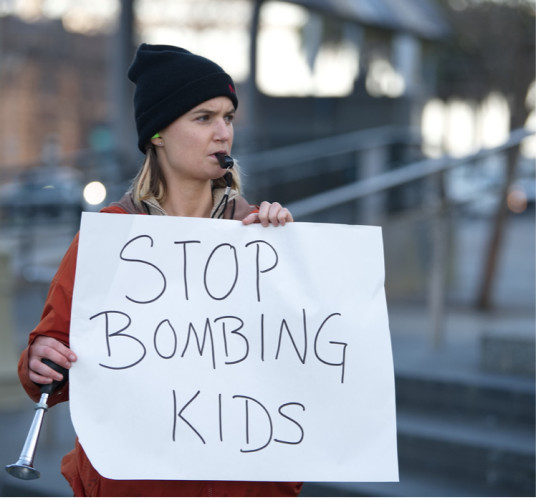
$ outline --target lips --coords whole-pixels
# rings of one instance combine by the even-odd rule
[[[212,157],[213,155],[216,159],[219,154],[222,155],[228,155],[228,152],[225,150],[221,150],[211,154]]]

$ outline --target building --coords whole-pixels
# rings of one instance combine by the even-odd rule
[[[59,146],[58,155],[63,156],[89,147],[98,127],[106,122],[109,106],[106,71],[107,35],[89,36],[66,31],[60,20],[44,20],[28,23],[15,16],[0,17],[0,130],[0,176],[8,177],[22,166],[28,167],[40,162],[46,145],[54,142]]]

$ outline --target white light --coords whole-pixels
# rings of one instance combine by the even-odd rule
[[[475,131],[476,133],[476,116],[474,103],[458,99],[452,99],[447,103],[446,128],[446,148],[449,154],[456,157],[462,157],[470,154],[477,149]]]
[[[510,126],[510,112],[507,100],[502,94],[495,92],[489,94],[485,100],[481,102],[478,112],[478,124],[479,128],[477,132],[479,135],[480,141],[479,146],[491,148],[499,145],[505,142],[508,138]]]
[[[257,48],[258,67],[256,77],[257,85],[263,93],[273,96],[307,96],[340,97],[348,95],[352,92],[359,70],[359,49],[360,33],[356,30],[344,29],[346,36],[338,42],[330,43],[324,39],[321,19],[318,15],[312,14],[305,8],[279,1],[268,1],[263,4]]]
[[[93,205],[98,205],[104,201],[106,197],[106,188],[100,181],[94,181],[87,184],[83,190],[83,194],[84,198],[88,204]]]
[[[443,146],[445,131],[445,126],[446,112],[444,103],[439,99],[432,99],[426,103],[422,115],[422,123],[423,149],[424,153],[430,156],[436,157],[440,156],[444,153]]]
[[[395,98],[402,96],[405,91],[405,82],[403,77],[397,72],[389,61],[381,58],[378,58],[371,61],[366,78],[366,88],[368,93],[374,97],[380,97],[385,96]]]

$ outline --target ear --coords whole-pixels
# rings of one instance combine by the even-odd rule
[[[156,133],[151,139],[151,143],[155,146],[163,146],[163,140],[159,133]]]

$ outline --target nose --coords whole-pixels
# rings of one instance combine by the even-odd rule
[[[215,123],[215,130],[214,132],[216,141],[222,142],[227,141],[231,139],[233,135],[233,128],[232,124],[228,122],[223,118],[219,118]]]

